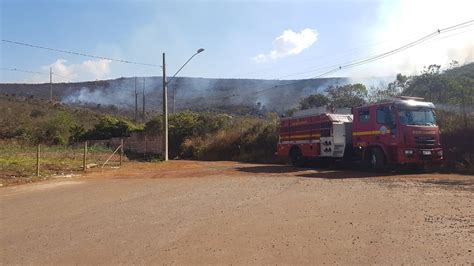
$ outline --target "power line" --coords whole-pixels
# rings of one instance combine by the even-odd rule
[[[300,75],[309,73],[321,70],[329,69],[334,67],[338,67],[341,65],[346,65],[342,68],[347,68],[351,66],[351,64],[359,64],[364,63],[361,61],[370,60],[370,62],[386,57],[393,54],[407,49],[416,45],[424,43],[437,36],[442,32],[445,33],[455,30],[470,26],[474,21],[470,21],[456,25],[440,30],[434,32],[419,39],[415,41],[398,48],[382,54],[372,56],[367,59],[356,59],[342,64],[338,64],[326,67],[318,68],[307,71],[301,72],[280,77],[281,78]],[[457,35],[468,31],[464,31],[450,35],[438,39],[442,39]]]
[[[313,61],[330,57],[331,59],[340,58],[346,58],[351,55],[358,55],[362,49],[369,47],[375,47],[385,43],[392,42],[392,40],[385,40],[374,42],[367,42],[360,45],[338,53],[337,55],[331,54],[327,54],[323,55],[304,58],[291,62],[293,63],[306,62]],[[281,69],[287,66],[271,66],[251,71],[242,72],[232,75],[232,78],[240,78],[239,75],[243,75],[260,73],[264,73],[270,70],[275,69]],[[313,72],[321,69],[322,68],[316,68],[311,71],[299,73],[300,74],[304,74],[309,72]],[[412,34],[403,37],[413,37],[420,34]],[[289,75],[281,77],[280,78],[292,76],[297,76],[296,75]],[[323,69],[329,68],[328,67],[324,67]],[[322,61],[328,61],[327,59]]]
[[[69,54],[75,55],[92,58],[108,60],[122,63],[140,65],[156,67],[159,67],[159,65],[138,62],[120,59],[116,59],[100,56],[94,55],[78,52],[70,51],[59,49],[41,46],[27,43],[10,40],[2,39],[2,42],[4,42],[23,46],[40,49],[52,51]]]
[[[401,52],[417,45],[419,45],[441,34],[449,32],[467,27],[474,25],[474,19],[469,21],[465,22],[441,29],[439,29],[416,40],[397,48],[384,53],[369,57],[369,58],[354,60],[348,62],[344,64],[330,66],[321,69],[328,69],[334,67],[334,68],[330,70],[308,79],[301,80],[295,81],[288,83],[279,85],[275,85],[267,88],[255,91],[250,93],[238,95],[233,95],[224,97],[214,98],[215,99],[225,99],[239,96],[248,95],[258,94],[275,88],[287,86],[307,81],[311,79],[317,79],[338,71],[370,63],[384,58],[397,53]],[[446,36],[446,38],[455,35]]]
[[[15,68],[0,68],[0,70],[5,71],[11,71],[27,73],[36,74],[45,75],[49,75],[49,73],[43,72],[33,71],[21,69]],[[78,81],[69,77],[60,75],[53,72],[52,75],[60,77],[66,79],[70,81]]]
[[[384,43],[393,42],[393,39],[388,39],[374,42],[368,42],[361,44],[357,46],[344,51],[338,52],[337,55],[331,54],[327,54],[313,57],[301,58],[298,60],[291,62],[293,63],[313,61],[317,59],[321,59],[329,57],[333,59],[338,58],[346,58],[351,55],[355,55],[362,54],[358,52],[365,48],[379,46]],[[251,71],[241,72],[233,75],[232,78],[239,78],[239,75],[254,74],[258,73],[267,72],[273,69],[280,69],[286,66],[271,66]],[[300,75],[309,73],[324,69],[331,68],[329,67],[318,67],[305,72],[301,72],[296,74],[292,74],[279,77],[278,79],[287,77]],[[406,38],[416,37],[420,33],[414,33],[407,35],[402,36]]]
[[[312,69],[305,71],[292,74],[285,75],[278,78],[279,79],[306,74],[322,70],[331,69],[331,68],[340,66],[342,64],[334,64],[334,65]],[[471,31],[474,30],[474,29],[469,29],[464,31],[455,33],[442,37],[435,39],[431,39],[424,42],[423,43],[440,40],[452,37],[458,35],[466,33]],[[351,62],[355,62],[359,60],[361,60],[364,58],[359,58],[361,59],[357,59],[344,63],[346,64]]]
[[[0,68],[0,70],[5,71],[11,71],[20,72],[36,74],[49,75],[49,73],[33,71],[26,70],[15,68]]]

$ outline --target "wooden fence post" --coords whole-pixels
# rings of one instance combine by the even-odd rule
[[[40,144],[38,144],[37,147],[37,153],[36,168],[36,176],[39,177],[40,175]]]
[[[83,162],[83,171],[86,172],[87,170],[87,164],[86,166],[87,156],[88,143],[86,140],[84,143],[84,147]]]
[[[146,157],[147,151],[147,137],[145,134],[145,145],[144,154]]]
[[[124,159],[122,159],[124,151],[124,141],[122,137],[121,141],[120,152],[120,158],[119,165],[122,166],[122,160]]]

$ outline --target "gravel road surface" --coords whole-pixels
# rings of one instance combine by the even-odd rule
[[[275,165],[246,164],[230,162],[171,161],[167,163],[130,163],[121,169],[90,173],[86,175],[0,189],[0,264],[130,264],[321,264],[325,263],[354,264],[472,264],[474,260],[474,177],[466,175],[434,174],[387,175],[378,176],[361,172],[309,169]]]

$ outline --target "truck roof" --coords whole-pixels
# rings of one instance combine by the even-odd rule
[[[329,113],[325,114],[330,118],[331,121],[336,122],[344,122],[349,123],[353,121],[353,115],[351,114],[336,114]]]
[[[309,114],[297,116],[287,117],[280,119],[282,120],[286,120],[297,119],[313,117],[320,116],[326,116],[328,119],[329,120],[333,122],[346,122],[351,123],[353,120],[353,115],[351,114],[342,114],[324,113],[320,113],[318,114]]]
[[[422,101],[415,99],[405,99],[401,98],[403,99],[397,99],[389,100],[377,103],[368,104],[356,107],[355,108],[355,109],[364,108],[372,106],[378,106],[382,105],[393,104],[397,106],[408,107],[406,108],[414,107],[418,107],[435,108],[434,104],[430,102]]]
[[[420,107],[435,108],[434,104],[430,102],[421,101],[410,99],[406,100],[402,99],[398,99],[394,101],[394,104],[398,106],[409,107]]]

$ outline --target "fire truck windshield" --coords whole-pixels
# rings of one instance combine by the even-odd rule
[[[405,125],[428,125],[432,126],[436,125],[436,122],[434,110],[430,108],[422,107],[416,107],[414,108],[403,108],[399,110],[399,112],[400,124]]]

